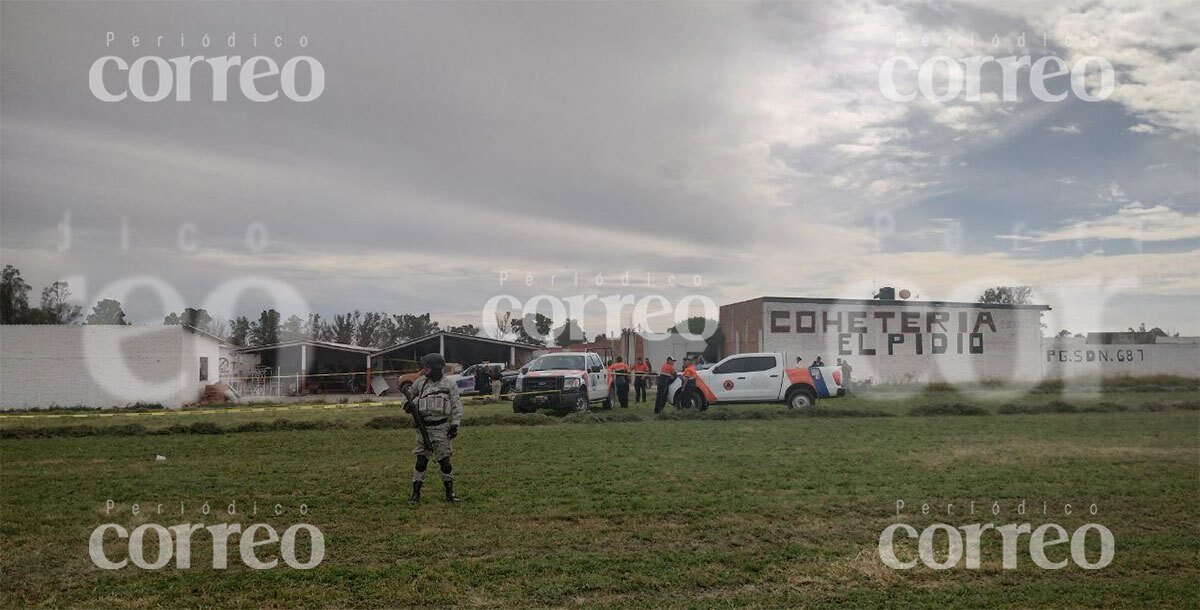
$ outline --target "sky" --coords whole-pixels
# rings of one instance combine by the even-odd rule
[[[1047,332],[1117,330],[1142,323],[1200,336],[1200,9],[1190,2],[1018,0],[1014,2],[610,3],[545,2],[365,3],[3,3],[0,7],[0,260],[19,268],[34,289],[64,278],[82,304],[117,295],[131,320],[156,323],[168,310],[221,302],[221,315],[255,315],[278,295],[282,314],[349,311],[430,312],[444,324],[481,323],[481,309],[492,296],[663,295],[673,303],[693,293],[723,304],[764,295],[867,298],[881,285],[908,289],[921,300],[974,300],[988,285],[1031,284],[1036,302],[1048,304]],[[298,55],[314,57],[325,70],[325,90],[313,101],[252,102],[240,94],[235,72],[228,101],[214,101],[207,75],[192,75],[193,100],[102,102],[91,93],[88,74],[94,61],[105,57],[268,56],[282,63]],[[1004,99],[998,67],[965,78],[982,91],[978,99],[892,101],[881,92],[880,68],[889,57],[961,59],[983,55],[1106,59],[1116,81],[1107,99],[1043,101],[1031,92],[1028,68],[1017,73],[1015,99]],[[894,79],[901,91],[916,89],[917,72],[903,70]],[[123,74],[110,69],[105,86],[128,87]],[[1047,81],[1049,90],[1070,92],[1066,76]],[[945,65],[934,61],[933,84],[947,82]],[[596,333],[605,320],[591,312],[583,327]],[[159,82],[152,70],[144,80],[152,92]],[[1097,91],[1095,70],[1084,81]]]

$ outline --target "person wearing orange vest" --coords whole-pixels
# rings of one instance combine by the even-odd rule
[[[614,382],[616,393],[622,408],[628,408],[628,398],[630,382],[630,366],[624,362],[622,357],[617,356],[614,363],[609,368],[614,376]]]
[[[669,388],[676,378],[676,374],[673,357],[668,356],[665,361],[660,370],[656,381],[657,391],[654,412],[657,414],[663,410],[667,401],[667,397]]]
[[[680,390],[680,408],[687,409],[691,408],[692,404],[692,395],[695,390],[698,374],[691,358],[684,358],[684,369],[682,373],[683,380],[683,384]]]
[[[641,403],[646,401],[647,397],[647,386],[650,373],[650,367],[648,361],[644,361],[642,357],[638,357],[633,368],[634,373],[635,403]]]

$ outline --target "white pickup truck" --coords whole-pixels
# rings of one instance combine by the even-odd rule
[[[830,398],[845,395],[841,369],[835,366],[786,368],[787,358],[784,353],[750,353],[729,356],[709,368],[697,371],[698,378],[691,392],[691,404],[702,411],[711,403],[756,402],[784,402],[791,408],[802,408],[815,405],[819,398]],[[669,388],[669,400],[679,406],[683,381],[680,374]]]

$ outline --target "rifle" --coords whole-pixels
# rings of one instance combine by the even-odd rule
[[[420,435],[426,451],[432,454],[434,449],[417,403],[412,396],[412,388],[410,387],[405,393],[406,401],[405,410],[410,412],[414,420],[414,424]]]

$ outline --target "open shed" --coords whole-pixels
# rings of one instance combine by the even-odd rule
[[[267,394],[282,395],[303,391],[316,392],[360,393],[366,391],[367,385],[366,373],[372,348],[314,340],[302,340],[255,347],[240,348],[237,352],[258,355],[259,365],[267,377]]]
[[[484,361],[505,363],[511,367],[518,367],[531,359],[537,346],[445,331],[439,331],[434,333],[380,350],[371,355],[371,367],[373,371],[414,370],[421,357],[430,353],[439,353],[449,362],[459,363],[465,367]]]

